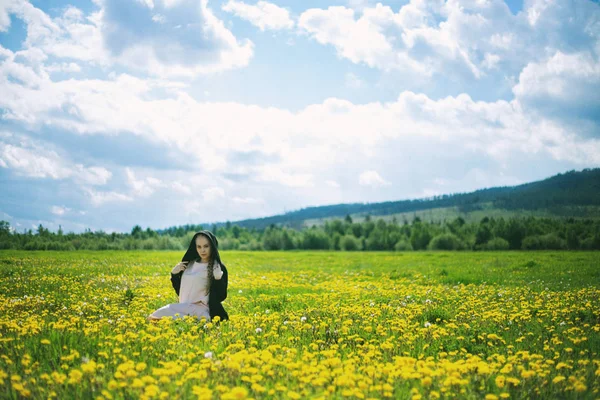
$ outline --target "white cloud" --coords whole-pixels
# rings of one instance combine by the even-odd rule
[[[81,164],[75,164],[72,168],[73,175],[76,182],[85,184],[94,185],[103,185],[107,183],[112,177],[112,173],[108,170],[103,167],[86,167]]]
[[[204,201],[209,202],[215,202],[214,201],[222,198],[225,197],[225,192],[223,188],[219,187],[212,187],[207,189],[203,190],[202,194],[204,199]]]
[[[171,184],[171,188],[175,191],[184,194],[191,194],[192,192],[189,186],[187,186],[181,183],[181,182],[176,181]]]
[[[294,27],[294,23],[289,14],[289,11],[269,2],[263,1],[258,1],[254,6],[241,1],[229,0],[222,8],[224,11],[232,13],[239,17],[248,21],[259,28],[261,31],[270,30],[275,30],[290,29]]]
[[[495,101],[489,102],[474,101],[466,94],[434,100],[425,95],[406,91],[400,94],[395,102],[355,104],[347,100],[331,98],[294,113],[273,107],[268,108],[234,103],[197,101],[187,94],[185,88],[154,80],[145,80],[122,74],[107,80],[72,80],[56,82],[25,65],[6,59],[0,66],[7,76],[21,68],[33,74],[36,85],[0,78],[0,106],[5,110],[4,117],[34,127],[42,125],[82,134],[116,135],[122,132],[131,132],[140,138],[179,152],[191,160],[198,160],[198,167],[210,173],[234,173],[248,176],[250,180],[276,183],[291,187],[311,187],[320,170],[352,164],[359,157],[373,157],[385,141],[414,141],[426,138],[432,141],[430,146],[454,146],[486,154],[499,160],[515,151],[525,154],[544,152],[556,156],[561,152],[554,147],[567,141],[575,141],[576,147],[560,156],[578,163],[588,163],[591,152],[582,150],[587,143],[579,125],[573,126],[557,122],[547,122],[522,110],[521,102],[527,104],[517,88],[518,102]],[[261,169],[245,161],[232,165],[227,162],[230,153],[254,151],[269,155]],[[166,89],[168,96],[156,97],[151,93],[157,88]]]
[[[359,176],[359,184],[362,186],[379,187],[384,186],[391,185],[391,183],[382,178],[378,172],[373,170],[372,170],[362,172]]]
[[[239,205],[247,205],[260,204],[264,204],[264,200],[262,199],[255,198],[249,197],[240,197],[234,196],[232,199],[233,202]]]
[[[43,155],[31,149],[27,149],[9,144],[0,143],[0,160],[2,160],[2,166],[15,170],[27,176],[37,178],[65,179],[71,175],[71,171],[63,165],[56,153],[52,152],[47,152]]]
[[[87,187],[85,190],[92,205],[97,206],[95,207],[101,206],[107,203],[116,203],[131,202],[135,199],[131,196],[113,191],[107,191],[103,192],[94,190]]]
[[[52,206],[50,212],[51,210],[51,213],[58,216],[62,216],[67,212],[71,210],[70,208],[62,206]]]
[[[71,63],[52,64],[47,66],[45,69],[49,72],[61,72],[70,73],[81,72],[81,67],[76,63],[71,62]]]
[[[551,58],[539,63],[530,63],[521,72],[518,83],[513,89],[516,98],[523,104],[531,108],[540,110],[549,116],[554,117],[576,116],[593,119],[600,122],[600,74],[600,59],[588,52],[583,52],[571,54],[565,54],[557,51]]]
[[[276,183],[284,186],[295,187],[309,187],[314,186],[312,174],[302,173],[289,173],[276,166],[266,166],[258,168],[259,174],[258,179],[259,181]]]
[[[112,175],[110,171],[102,167],[87,167],[81,164],[71,162],[62,158],[55,151],[44,148],[43,143],[38,143],[21,136],[12,140],[15,144],[0,142],[0,166],[13,170],[19,174],[30,177],[37,178],[48,178],[57,180],[64,179],[72,179],[77,183],[92,185],[102,185],[106,184]],[[4,136],[4,140],[13,139],[10,137]]]
[[[153,177],[146,177],[142,179],[136,179],[134,171],[130,168],[126,168],[125,170],[127,181],[131,188],[132,195],[139,197],[147,197],[153,194],[157,188],[165,186],[162,181]]]
[[[421,80],[425,86],[432,77],[459,80],[472,84],[473,79],[479,80],[489,75],[495,76],[497,81],[517,73],[529,62],[545,58],[549,51],[577,51],[593,47],[600,37],[600,31],[597,27],[600,9],[595,2],[584,0],[573,2],[549,2],[545,0],[536,0],[525,3],[523,12],[513,15],[503,0],[473,1],[432,1],[412,0],[394,12],[391,7],[380,4],[358,7],[360,11],[344,7],[330,7],[326,9],[309,9],[299,16],[298,27],[319,43],[334,46],[339,56],[351,61],[386,71],[399,71],[410,80]]]
[[[372,67],[380,67],[384,69],[394,65],[398,60],[391,44],[384,32],[384,27],[379,24],[382,20],[390,20],[393,14],[390,8],[379,5],[374,9],[366,9],[363,16],[355,20],[355,10],[343,7],[330,7],[326,10],[314,9],[305,11],[298,20],[298,26],[313,37],[317,41],[322,44],[331,44],[335,46],[339,55],[356,63],[363,62]]]
[[[246,66],[253,55],[253,44],[248,40],[238,40],[209,9],[206,0],[184,0],[173,2],[162,0],[147,3],[135,1],[99,0],[100,10],[88,16],[73,6],[68,6],[60,17],[52,18],[26,1],[14,1],[0,10],[0,29],[6,28],[5,15],[14,14],[25,21],[27,25],[26,46],[41,49],[44,53],[60,58],[73,59],[101,66],[121,65],[134,70],[160,76],[173,76],[188,77]]]
[[[339,188],[341,187],[339,183],[335,181],[331,180],[326,180],[325,183],[330,187],[335,188]]]
[[[163,76],[189,76],[226,70],[246,66],[253,54],[253,45],[249,40],[239,41],[211,11],[206,0],[154,1],[151,7],[138,2],[126,2],[119,0],[103,0],[98,27],[101,32],[104,44],[110,56],[122,64],[133,69],[141,69],[153,74]]]

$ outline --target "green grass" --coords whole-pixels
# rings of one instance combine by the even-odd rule
[[[230,274],[229,296],[224,304],[232,319],[220,325],[206,324],[190,319],[147,324],[145,317],[155,309],[177,300],[169,281],[169,271],[183,252],[28,252],[0,251],[0,398],[213,398],[402,398],[483,398],[487,395],[508,395],[512,398],[544,398],[591,399],[600,396],[600,257],[592,252],[373,252],[221,252]]]

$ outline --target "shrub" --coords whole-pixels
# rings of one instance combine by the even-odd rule
[[[351,234],[347,234],[342,237],[340,241],[340,248],[345,251],[354,251],[361,250],[361,241],[353,235]]]
[[[320,230],[314,229],[310,229],[305,231],[304,232],[302,246],[303,249],[326,250],[330,248],[330,242],[329,238],[325,232]]]
[[[522,248],[525,250],[562,250],[567,248],[567,244],[565,240],[561,238],[554,233],[543,235],[529,236],[524,238],[522,244]]]
[[[595,237],[590,237],[585,239],[581,241],[581,249],[588,250],[600,250],[600,237],[598,236],[593,236]]]
[[[155,242],[153,239],[147,239],[142,242],[142,249],[145,250],[154,250],[156,249]]]
[[[219,245],[219,249],[224,250],[235,250],[239,249],[240,245],[239,240],[234,238],[225,238],[220,241]]]
[[[254,239],[253,238],[250,242],[242,244],[240,244],[239,249],[239,250],[246,251],[259,250],[263,250],[262,243]]]
[[[465,248],[464,243],[455,235],[451,233],[445,233],[434,237],[429,244],[428,248],[431,250],[461,250]]]
[[[509,248],[509,242],[501,237],[497,237],[490,240],[486,243],[478,247],[483,250],[494,251],[508,250]]]
[[[394,246],[394,250],[397,251],[411,251],[414,249],[413,248],[409,240],[405,239],[400,239]]]
[[[157,239],[157,247],[158,249],[167,250],[181,250],[182,248],[179,240],[177,240],[169,236],[162,236]]]

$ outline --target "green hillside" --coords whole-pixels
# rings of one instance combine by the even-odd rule
[[[416,216],[429,221],[440,221],[461,216],[467,221],[478,220],[486,216],[504,217],[521,216],[550,217],[600,218],[600,168],[571,171],[539,181],[510,187],[498,187],[483,189],[472,192],[436,196],[431,198],[394,201],[375,203],[357,203],[310,207],[270,217],[237,221],[231,223],[248,228],[263,229],[271,225],[289,226],[296,229],[320,224],[329,219],[341,218],[347,215],[359,220],[367,215],[380,216],[384,219],[411,220]]]

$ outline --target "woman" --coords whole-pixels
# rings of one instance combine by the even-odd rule
[[[226,267],[222,264],[218,250],[218,240],[210,231],[200,231],[195,234],[190,243],[187,251],[180,262],[171,270],[171,282],[179,298],[179,303],[169,304],[155,311],[147,319],[151,321],[164,317],[181,318],[186,315],[195,316],[199,318],[205,318],[208,322],[217,316],[222,320],[228,320],[228,315],[221,303],[227,296],[228,274]]]

